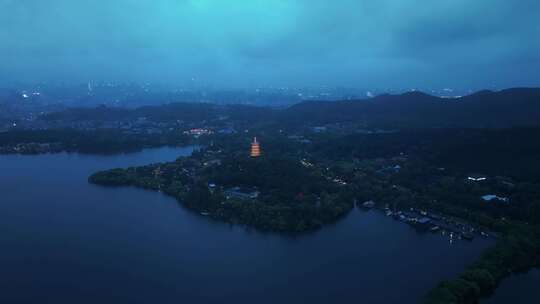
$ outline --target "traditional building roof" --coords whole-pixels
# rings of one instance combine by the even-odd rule
[[[257,139],[255,136],[251,145],[251,149],[250,154],[251,157],[260,157],[261,155],[261,151],[259,143],[258,144]]]

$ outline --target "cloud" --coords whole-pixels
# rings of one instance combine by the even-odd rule
[[[538,56],[540,52],[539,33],[540,1],[477,0],[473,2],[466,0],[365,0],[241,0],[233,1],[211,0],[117,0],[113,1],[69,0],[0,0],[0,56],[5,59],[0,62],[0,79],[14,79],[26,81],[57,80],[67,77],[77,81],[89,78],[175,82],[195,76],[208,82],[226,86],[265,84],[283,85],[288,82],[293,85],[323,84],[361,86],[395,86],[442,85],[479,86],[496,81],[508,86],[529,83],[538,78]],[[449,70],[458,66],[476,68],[466,77],[458,77]],[[501,73],[494,76],[492,66],[497,66]],[[529,68],[519,71],[514,70],[526,64]]]

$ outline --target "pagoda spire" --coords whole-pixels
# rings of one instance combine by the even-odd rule
[[[250,156],[254,158],[262,156],[261,155],[261,151],[260,146],[258,142],[256,137],[254,137],[253,140],[252,144],[251,142],[251,147]]]

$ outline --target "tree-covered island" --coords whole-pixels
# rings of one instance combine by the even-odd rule
[[[161,191],[176,198],[187,208],[216,219],[232,223],[243,224],[265,231],[302,232],[320,227],[324,224],[333,222],[353,209],[353,200],[349,189],[334,181],[322,170],[305,161],[294,159],[288,155],[270,154],[255,158],[250,157],[245,144],[238,149],[213,146],[194,152],[192,156],[179,158],[174,162],[122,169],[115,169],[94,174],[89,179],[92,183],[111,186],[134,186]]]

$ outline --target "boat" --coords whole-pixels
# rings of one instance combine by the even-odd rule
[[[368,202],[364,202],[362,205],[362,207],[365,209],[369,209],[367,210],[374,208],[375,204],[373,201],[366,201]]]

